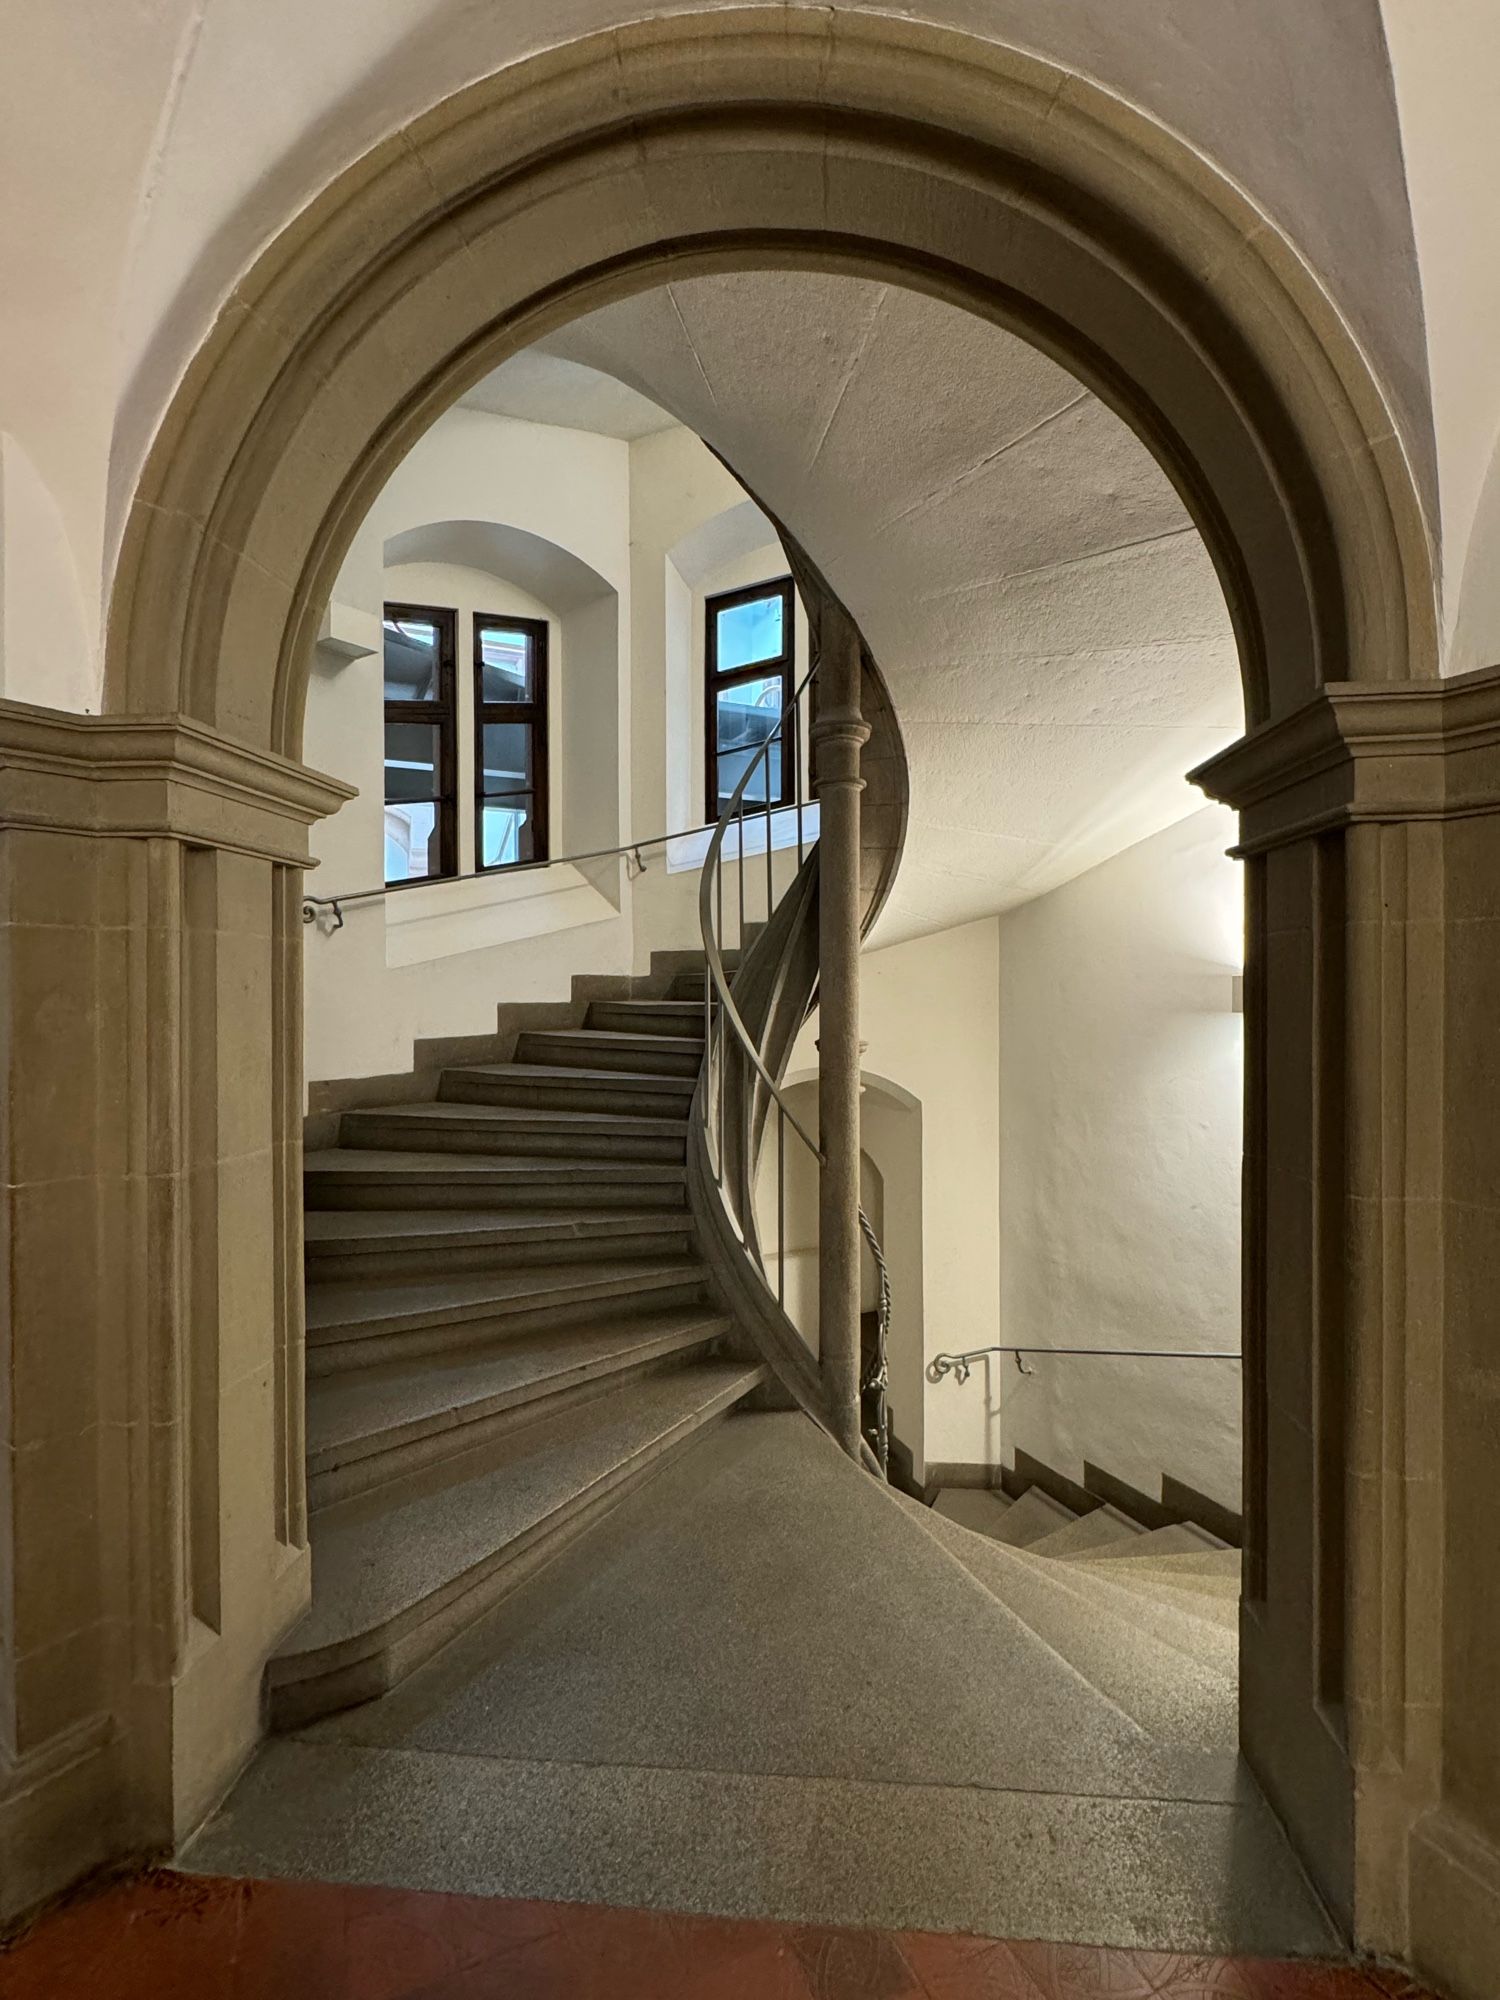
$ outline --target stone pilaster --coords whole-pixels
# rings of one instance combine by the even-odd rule
[[[819,674],[812,734],[814,790],[819,806],[819,989],[818,1090],[821,1161],[819,1173],[819,1358],[833,1435],[851,1456],[860,1457],[860,1114],[859,963],[863,909],[861,886],[861,751],[871,732],[861,712],[861,651],[858,631],[842,608],[830,603],[821,609]]]
[[[210,1804],[258,1735],[260,1662],[306,1599],[307,1569],[302,1508],[300,1203],[295,1200],[300,1099],[300,893],[310,823],[347,797],[346,788],[185,720],[90,718],[0,702],[0,1132],[5,1260],[0,1472],[0,1916],[25,1907],[100,1860],[170,1841]]]
[[[1500,1467],[1500,1305],[1500,672],[1439,681],[1335,685],[1290,717],[1256,731],[1194,775],[1207,792],[1239,809],[1248,878],[1245,1248],[1247,1590],[1242,1619],[1243,1737],[1247,1753],[1324,1891],[1366,1948],[1405,1954],[1467,1995],[1500,1958],[1500,1745],[1492,1707],[1500,1676],[1500,1545],[1488,1523]]]

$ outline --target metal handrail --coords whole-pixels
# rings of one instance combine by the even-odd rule
[[[815,679],[819,664],[815,658],[749,763],[716,822],[700,876],[699,903],[700,932],[707,962],[705,1011],[710,1027],[712,1008],[717,1003],[721,1025],[726,1020],[778,1107],[821,1166],[824,1156],[817,1142],[809,1135],[786,1102],[780,1086],[767,1067],[733,999],[714,925],[714,892],[721,875],[723,845],[731,820],[738,821],[740,865],[743,871],[744,791],[764,758],[768,762],[771,745],[781,739],[784,726],[795,717],[800,699]],[[799,867],[803,859],[803,802],[800,795],[800,745],[783,740],[781,748],[798,762],[796,803]],[[769,804],[770,784],[766,788],[768,917],[770,881],[770,822],[775,812],[789,809]],[[743,883],[740,926],[743,934]]]
[[[893,1297],[888,1268],[881,1245],[862,1206],[859,1211],[860,1229],[876,1263],[879,1284],[876,1351],[869,1368],[861,1377],[861,1397],[873,1389],[879,1391],[873,1448],[882,1478],[888,1478],[890,1433],[887,1394],[889,1385],[888,1342]]]
[[[821,1170],[826,1161],[821,1146],[796,1115],[736,1001],[724,960],[723,867],[729,827],[738,828],[739,876],[739,940],[745,940],[745,796],[758,772],[765,772],[766,806],[753,808],[749,819],[763,818],[767,823],[765,893],[767,921],[776,905],[771,857],[770,823],[775,813],[793,810],[797,815],[799,872],[804,859],[801,743],[795,727],[798,712],[819,671],[817,655],[750,759],[720,813],[705,858],[699,886],[700,933],[705,957],[705,1086],[701,1105],[709,1156],[721,1197],[725,1194],[726,1053],[732,1048],[767,1094],[767,1114],[776,1118],[777,1176],[777,1303],[785,1310],[785,1143],[788,1124]],[[872,1425],[863,1432],[865,1462],[883,1478],[889,1475],[889,1426],[886,1400],[892,1293],[884,1254],[866,1215],[860,1211],[859,1227],[875,1258],[880,1280],[877,1348],[870,1367],[861,1377],[861,1395],[876,1391],[876,1412]],[[742,1248],[752,1257],[768,1290],[772,1288],[753,1219],[755,1160],[741,1158],[744,1185],[724,1201]],[[771,804],[770,756],[776,745],[791,762],[794,805]],[[755,1121],[741,1112],[741,1134],[748,1152]],[[746,1212],[734,1212],[737,1198]]]
[[[335,917],[333,932],[343,928],[343,907],[383,899],[388,895],[414,888],[493,878],[498,880],[520,873],[623,855],[634,858],[637,873],[645,873],[647,866],[641,850],[670,846],[675,842],[701,838],[710,830],[702,824],[693,827],[615,844],[601,848],[507,864],[502,867],[475,868],[448,875],[416,878],[328,896],[304,895],[302,901],[303,924],[315,922],[319,910],[331,909]],[[772,817],[788,810],[785,806],[773,808]]]
[[[1018,1346],[1008,1345],[987,1346],[960,1354],[939,1353],[929,1364],[926,1372],[931,1381],[938,1382],[951,1372],[960,1386],[969,1379],[972,1363],[989,1355],[1014,1355],[1020,1374],[1031,1376],[1035,1371],[1024,1366],[1024,1357],[1043,1355],[1108,1358],[1243,1361],[1243,1354],[1233,1351],[1193,1350],[1134,1350],[1088,1347]]]

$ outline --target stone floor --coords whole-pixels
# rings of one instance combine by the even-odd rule
[[[0,1954],[0,2000],[365,2000],[1423,2000],[1418,1990],[1396,1975],[1335,1965],[1224,1959],[893,1931],[856,1931],[309,1883],[237,1881],[154,1872],[107,1886],[48,1915]]]
[[[469,1634],[389,1697],[272,1742],[183,1859],[191,1870],[824,1924],[958,1932],[1197,1953],[1316,1957],[1338,1944],[1236,1754],[1232,1681],[1213,1729],[1199,1699],[1160,1705],[1192,1723],[1152,1732],[1055,1651],[800,1416],[736,1416],[672,1464]]]

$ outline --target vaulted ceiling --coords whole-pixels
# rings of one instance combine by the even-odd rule
[[[618,378],[698,432],[802,542],[857,619],[890,685],[911,762],[911,812],[906,854],[878,941],[948,926],[1027,901],[1201,805],[1182,774],[1240,732],[1243,704],[1229,619],[1207,551],[1167,478],[1129,428],[1067,372],[1016,337],[946,302],[852,277],[769,271],[689,280],[601,310],[546,343],[552,353]]]

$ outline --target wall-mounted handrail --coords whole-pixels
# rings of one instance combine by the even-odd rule
[[[304,894],[302,901],[303,924],[316,922],[319,911],[328,910],[334,914],[333,932],[343,928],[343,908],[379,900],[414,888],[445,886],[460,882],[484,880],[502,881],[512,876],[582,862],[624,856],[634,862],[633,874],[645,873],[648,867],[643,851],[704,837],[711,829],[701,824],[685,829],[618,843],[607,847],[507,864],[503,867],[475,868],[441,876],[420,877],[327,896]],[[772,819],[790,809],[784,806],[773,809]],[[799,809],[804,813],[814,808],[808,803]]]
[[[1240,1352],[1205,1350],[1151,1350],[1086,1347],[1018,1346],[1006,1344],[988,1346],[958,1354],[939,1353],[929,1364],[926,1372],[931,1381],[938,1382],[951,1372],[960,1386],[969,1379],[973,1363],[990,1355],[1010,1355],[1015,1356],[1019,1372],[1029,1376],[1036,1371],[1025,1367],[1025,1357],[1048,1356],[1147,1359],[1242,1361]]]

